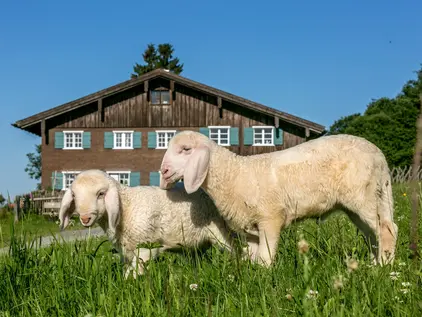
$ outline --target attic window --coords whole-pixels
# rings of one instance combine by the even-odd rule
[[[170,103],[170,91],[166,89],[156,89],[151,91],[151,104],[156,105],[169,105]]]

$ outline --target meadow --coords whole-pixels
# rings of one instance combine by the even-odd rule
[[[422,309],[421,262],[410,260],[409,239],[411,203],[409,189],[404,185],[394,185],[395,220],[399,227],[399,234],[395,263],[391,266],[370,266],[368,249],[362,235],[343,214],[335,214],[325,222],[318,225],[314,219],[297,223],[282,231],[276,262],[271,269],[265,269],[213,247],[202,250],[187,250],[165,253],[156,261],[149,264],[146,274],[135,279],[123,280],[121,263],[106,238],[66,243],[57,243],[47,248],[39,249],[34,245],[26,245],[22,237],[12,235],[10,246],[10,256],[0,257],[0,316],[338,316],[419,316]]]

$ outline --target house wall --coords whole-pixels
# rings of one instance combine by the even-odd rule
[[[245,145],[244,128],[260,125],[274,126],[274,118],[256,112],[228,102],[222,101],[222,110],[217,107],[217,99],[185,87],[175,85],[172,94],[173,101],[171,105],[151,105],[148,94],[144,92],[144,85],[140,85],[128,91],[103,99],[102,104],[102,111],[100,111],[96,102],[50,120],[46,121],[47,135],[43,138],[42,153],[42,185],[45,189],[51,185],[53,171],[76,171],[94,168],[109,170],[127,170],[140,172],[140,183],[146,185],[150,183],[149,172],[158,171],[165,149],[154,149],[148,148],[148,132],[158,130],[192,130],[199,131],[201,127],[216,126],[229,126],[238,128],[239,138],[239,145],[227,147],[232,151],[241,155],[249,155],[263,153],[288,148],[301,143],[305,141],[304,128],[297,127],[280,120],[279,124],[283,134],[283,144],[275,146],[257,146]],[[142,144],[140,148],[128,150],[116,150],[104,148],[104,132],[110,132],[114,130],[126,129],[142,133]],[[65,130],[82,130],[86,132],[91,132],[90,147],[82,150],[66,150],[55,148],[55,133]],[[149,83],[149,88],[159,87],[169,87],[169,82],[157,80]]]

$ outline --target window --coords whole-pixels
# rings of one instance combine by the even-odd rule
[[[228,126],[210,126],[209,129],[209,138],[213,140],[218,144],[224,146],[229,146],[230,144],[230,127]]]
[[[170,104],[170,91],[168,90],[152,90],[151,93],[151,104],[156,105],[157,105],[164,104],[162,105]]]
[[[114,144],[113,148],[116,149],[133,149],[133,131],[113,131],[114,137]]]
[[[130,172],[126,172],[115,171],[111,172],[106,172],[110,175],[109,176],[113,178],[121,184],[123,185],[130,186]]]
[[[274,127],[268,126],[254,126],[253,129],[253,143],[254,145],[265,146],[274,145],[274,140],[273,142],[274,136]]]
[[[81,149],[83,148],[82,139],[83,132],[81,131],[67,131],[69,132],[64,132],[64,149]]]
[[[156,148],[159,149],[166,149],[170,140],[176,133],[175,129],[170,131],[156,131],[157,142],[155,143],[157,144]]]
[[[63,172],[63,190],[69,189],[75,178],[80,172],[77,172],[73,171],[71,172]]]

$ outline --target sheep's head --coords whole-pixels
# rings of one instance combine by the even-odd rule
[[[175,135],[170,141],[167,149],[162,160],[161,168],[160,187],[163,189],[169,189],[178,181],[183,179],[186,192],[190,194],[198,190],[205,180],[208,172],[210,157],[210,148],[216,144],[207,137],[200,133],[192,131],[184,131]]]
[[[93,225],[107,213],[109,226],[112,231],[115,231],[119,216],[119,198],[117,188],[115,183],[105,172],[98,170],[88,170],[81,173],[77,176],[69,189],[67,189],[62,199],[61,205],[59,213],[60,227],[63,230],[68,224],[71,216],[75,211],[79,216],[82,226],[89,227]]]

